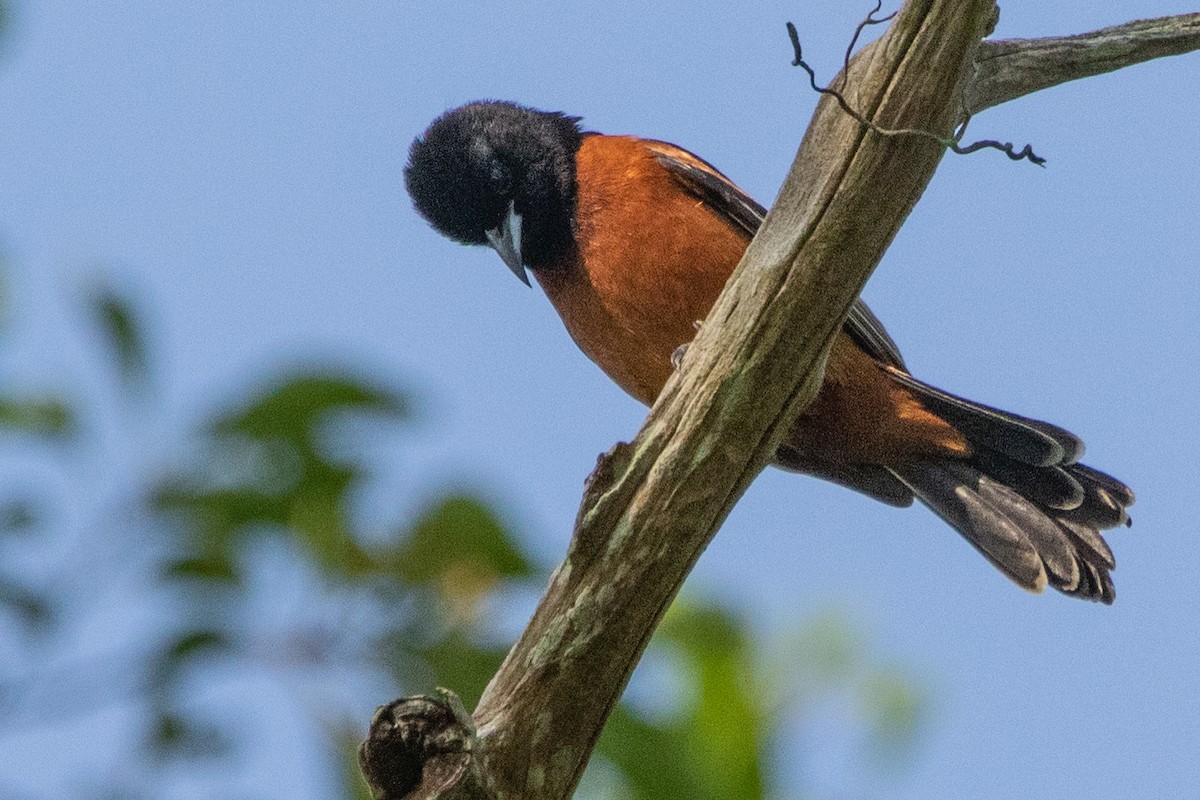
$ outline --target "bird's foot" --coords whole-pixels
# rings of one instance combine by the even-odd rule
[[[675,371],[680,371],[683,360],[687,352],[690,343],[684,343],[675,348],[670,357],[670,363]],[[702,321],[697,320],[693,322],[694,329],[698,332],[702,326]]]
[[[684,343],[675,348],[670,357],[670,363],[675,371],[680,371],[684,357],[690,344]]]

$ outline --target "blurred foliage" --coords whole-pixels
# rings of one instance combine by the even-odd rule
[[[21,670],[0,672],[0,713],[8,699],[42,696],[47,703],[88,708],[114,702],[141,718],[141,764],[80,796],[158,797],[163,777],[193,765],[223,763],[231,775],[263,742],[222,688],[248,679],[273,681],[288,695],[287,718],[327,751],[326,773],[336,784],[313,793],[366,798],[354,754],[374,704],[441,685],[453,688],[471,706],[508,649],[498,610],[514,597],[531,600],[546,582],[545,565],[534,561],[495,503],[456,486],[434,493],[407,518],[375,531],[361,523],[358,505],[380,471],[365,454],[370,444],[399,434],[412,423],[409,397],[385,383],[340,367],[291,369],[256,379],[187,436],[161,446],[167,464],[140,465],[98,476],[75,464],[107,438],[92,428],[108,417],[150,427],[155,403],[139,393],[138,414],[96,413],[101,396],[132,404],[132,392],[154,384],[140,315],[117,293],[107,289],[90,294],[81,315],[108,346],[114,392],[83,385],[30,393],[0,384],[0,440],[14,453],[71,436],[81,447],[46,449],[62,470],[64,486],[107,483],[120,508],[83,515],[73,536],[61,530],[71,498],[23,494],[7,475],[0,487],[0,647],[18,652]],[[648,694],[636,675],[634,697],[618,707],[601,739],[580,796],[599,798],[752,800],[796,795],[781,788],[779,762],[804,758],[795,744],[778,741],[787,717],[822,696],[841,695],[872,743],[902,751],[918,726],[921,700],[904,673],[875,667],[845,619],[829,614],[800,629],[778,653],[765,651],[742,616],[692,596],[670,608],[647,656],[670,679]],[[84,616],[96,605],[110,618],[156,611],[132,640],[110,633],[117,655],[49,678],[79,645],[80,619],[64,624],[64,608]],[[57,570],[10,570],[9,563],[53,562],[65,539],[81,554]],[[91,699],[73,684],[80,670],[102,696]],[[25,702],[25,719],[40,719],[44,710]],[[0,349],[15,334],[0,330]]]
[[[62,437],[70,433],[74,427],[73,415],[69,407],[64,401],[54,398],[34,398],[6,397],[0,396],[0,427],[13,433],[17,431],[50,437]]]
[[[651,657],[663,654],[685,680],[682,694],[673,705],[673,710],[660,720],[623,704],[611,718],[601,738],[597,753],[617,767],[627,784],[622,796],[633,798],[710,798],[714,800],[750,800],[764,797],[764,786],[768,773],[765,744],[775,716],[758,680],[755,651],[743,621],[717,607],[685,599],[672,606],[654,638]]]
[[[179,556],[168,568],[168,575],[236,582],[241,574],[237,560],[250,538],[268,531],[290,534],[322,571],[345,579],[380,572],[384,565],[358,544],[349,519],[349,495],[365,482],[365,466],[337,461],[322,442],[325,424],[340,413],[374,413],[382,424],[404,421],[407,401],[400,395],[336,372],[325,373],[299,372],[255,390],[244,406],[217,417],[200,432],[203,448],[195,464],[187,465],[178,475],[155,487],[150,496],[151,507],[159,514],[177,521],[181,537]]]
[[[149,370],[146,346],[140,328],[136,322],[128,305],[110,286],[100,286],[89,299],[88,306],[94,316],[97,329],[106,341],[117,363],[121,377],[134,385],[145,380]]]

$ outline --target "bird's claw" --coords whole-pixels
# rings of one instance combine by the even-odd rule
[[[674,370],[677,371],[681,370],[682,363],[690,344],[684,343],[675,348],[670,357],[670,362]]]
[[[670,363],[675,371],[680,371],[683,360],[689,347],[689,343],[684,343],[675,348],[670,357]],[[693,322],[693,329],[698,332],[702,326],[702,321],[697,320]]]

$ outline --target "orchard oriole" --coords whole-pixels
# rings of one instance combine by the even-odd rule
[[[460,243],[492,246],[515,275],[528,285],[531,272],[549,297],[577,345],[629,394],[651,404],[672,372],[672,352],[693,338],[695,321],[704,319],[763,219],[766,210],[707,162],[668,142],[582,131],[578,118],[502,102],[476,102],[442,114],[412,145],[404,179],[417,211],[439,232]],[[1109,572],[1116,564],[1100,531],[1130,522],[1125,509],[1135,500],[1128,486],[1078,462],[1084,446],[1076,436],[1056,426],[974,403],[923,383],[909,374],[894,342],[868,307],[858,300],[833,345],[821,391],[796,422],[775,455],[776,465],[836,482],[898,507],[919,498],[1021,587],[1039,592],[1047,583],[1066,594],[1109,603],[1116,597]]]

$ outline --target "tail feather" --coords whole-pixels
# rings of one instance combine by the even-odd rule
[[[998,510],[961,478],[948,461],[912,461],[903,469],[892,470],[899,479],[908,486],[919,499],[959,532],[988,559],[1020,586],[1038,593],[1047,585],[1047,574],[1040,555],[1019,524]]]
[[[1075,461],[1084,451],[1080,439],[1056,426],[982,406],[930,387],[897,370],[888,370],[899,383],[912,390],[926,408],[942,417],[967,438],[973,452],[965,458],[951,454],[888,466],[892,472],[914,495],[950,524],[1012,580],[1028,590],[1039,592],[1048,584],[1066,594],[1111,604],[1116,597],[1109,571],[1115,568],[1114,554],[1099,531],[1130,524],[1126,508],[1134,502],[1133,492],[1116,478]]]
[[[784,443],[775,452],[774,463],[781,468],[814,475],[867,495],[879,501],[895,507],[907,507],[913,504],[914,494],[885,467],[877,465],[824,464],[818,465],[805,460],[802,454],[792,445]]]
[[[1001,514],[1018,525],[1029,539],[1046,569],[1050,584],[1063,591],[1073,591],[1078,587],[1080,579],[1080,566],[1076,548],[1066,531],[1062,529],[1036,504],[1028,500],[1013,489],[972,468],[962,465],[956,465],[958,473],[967,485],[973,485],[981,498]]]
[[[1086,493],[1081,481],[1072,475],[1069,467],[1054,466],[1036,467],[1013,460],[987,448],[976,446],[972,461],[982,472],[1007,485],[1035,503],[1054,509],[1069,510],[1080,507],[1086,499]]]
[[[1112,552],[1100,534],[1095,517],[1084,521],[1079,509],[1065,511],[1042,506],[979,470],[971,462],[948,459],[913,461],[892,470],[922,502],[942,517],[1019,586],[1039,593],[1047,584],[1067,594],[1110,604],[1116,597],[1108,572],[1116,566]],[[1089,494],[1105,491],[1089,484]],[[1111,519],[1105,515],[1100,524]]]
[[[1084,562],[1080,585],[1076,590],[1066,591],[1066,594],[1096,601],[1110,606],[1115,599],[1115,588],[1108,572],[1089,562]]]
[[[988,448],[1020,463],[1035,466],[1067,465],[1075,463],[1084,453],[1084,443],[1072,433],[1052,424],[1027,418],[967,400],[929,385],[894,367],[886,367],[889,375],[894,381],[908,388],[927,409],[949,422],[974,444]]]
[[[1093,484],[1102,489],[1122,508],[1132,505],[1135,501],[1135,496],[1130,488],[1111,476],[1082,464],[1071,464],[1070,469],[1079,479]]]
[[[1103,530],[1131,524],[1125,507],[1133,503],[1133,496],[1127,487],[1121,486],[1122,491],[1114,492],[1100,480],[1116,482],[1110,476],[1091,469],[1085,472],[1076,469],[1079,465],[1073,465],[1069,468],[1085,487],[1085,497],[1080,506],[1062,513],[1064,519],[1084,524],[1096,530]]]
[[[1115,557],[1109,545],[1097,530],[1084,524],[1071,521],[1060,517],[1057,521],[1069,534],[1079,548],[1086,551],[1088,556],[1087,561],[1100,564],[1110,570],[1116,568]]]

